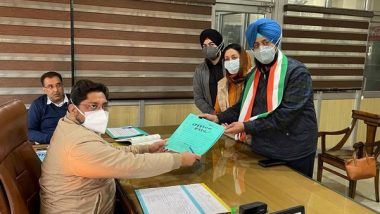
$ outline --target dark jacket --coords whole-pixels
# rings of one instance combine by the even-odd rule
[[[42,95],[35,100],[34,100],[29,108],[28,113],[28,134],[29,140],[37,142],[43,144],[49,144],[54,131],[60,118],[64,117],[67,111],[68,105],[66,102],[62,107],[58,107],[53,104],[47,105],[47,95]]]
[[[316,151],[317,143],[317,124],[313,100],[313,93],[311,75],[303,64],[295,60],[288,57],[288,66],[285,78],[285,86],[283,98],[280,106],[265,118],[258,119],[253,121],[244,122],[245,133],[252,135],[252,150],[269,158],[291,161],[306,157]],[[266,94],[268,78],[263,77],[266,75],[260,75],[260,79],[253,107],[252,116],[267,112],[267,99]],[[242,96],[238,103],[225,111],[217,115],[220,123],[231,123],[238,120],[241,107]],[[253,74],[252,71],[247,78]]]

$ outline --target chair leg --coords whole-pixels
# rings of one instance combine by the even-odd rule
[[[353,199],[354,199],[356,191],[356,187],[357,181],[351,180],[349,180],[349,197]]]
[[[318,159],[317,174],[317,181],[321,182],[322,178],[323,162],[321,159],[320,155],[318,155]]]
[[[376,176],[374,178],[375,188],[375,192],[376,202],[379,202],[379,169],[376,169]]]

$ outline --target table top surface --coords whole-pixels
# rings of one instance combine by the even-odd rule
[[[319,183],[300,174],[285,166],[277,166],[266,168],[261,167],[257,163],[262,157],[253,153],[248,145],[239,143],[228,137],[222,136],[220,140],[202,157],[201,161],[191,167],[181,168],[168,173],[153,177],[140,179],[119,179],[123,190],[127,193],[135,205],[138,212],[141,212],[141,208],[135,194],[134,190],[144,188],[158,187],[196,183],[204,183],[220,197],[227,204],[231,207],[258,201],[265,202],[268,206],[268,211],[272,212],[299,205],[304,205],[306,213],[373,213],[373,211],[350,199],[327,188]],[[151,134],[160,134],[163,138],[167,138],[175,131],[176,126],[168,126],[166,127],[145,127],[144,130]]]

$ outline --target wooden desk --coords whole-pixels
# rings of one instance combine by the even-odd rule
[[[223,136],[213,147],[209,152],[204,155],[199,163],[191,167],[183,168],[158,176],[142,179],[120,179],[119,183],[122,190],[134,204],[138,213],[141,213],[141,208],[134,192],[135,189],[166,186],[195,183],[204,183],[209,187],[222,199],[231,207],[253,202],[258,201],[265,202],[268,206],[268,211],[272,212],[298,205],[304,205],[306,212],[311,214],[324,213],[344,214],[371,213],[375,212],[346,197],[331,190],[317,182],[306,177],[284,166],[279,166],[267,168],[263,168],[257,165],[260,156],[253,154],[248,146],[240,144],[229,138]],[[169,136],[169,134],[174,132],[175,127],[147,127],[143,129],[152,134],[159,133],[164,138]]]

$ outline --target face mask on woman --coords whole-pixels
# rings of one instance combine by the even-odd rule
[[[239,58],[235,59],[232,59],[224,62],[224,66],[227,71],[231,74],[235,74],[238,73],[240,66],[240,62]]]
[[[79,108],[74,105],[77,110],[85,117],[85,121],[81,125],[95,132],[103,134],[105,133],[108,122],[108,112],[102,109],[94,111],[85,112],[83,113]]]

